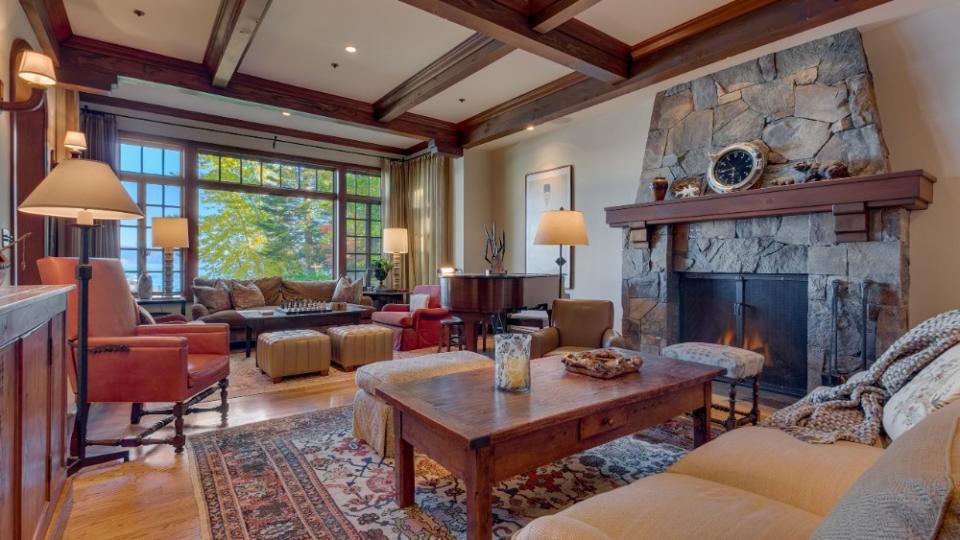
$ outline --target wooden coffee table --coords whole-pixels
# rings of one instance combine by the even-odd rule
[[[694,445],[706,443],[710,436],[711,380],[723,373],[720,369],[667,358],[646,356],[640,372],[605,381],[567,372],[558,357],[532,360],[532,386],[529,393],[509,393],[495,390],[493,363],[490,368],[447,375],[421,381],[381,386],[376,394],[394,407],[395,470],[396,496],[400,508],[414,505],[414,447],[439,463],[466,483],[467,533],[468,539],[489,539],[492,533],[491,492],[495,483],[559,459],[664,422],[682,413],[694,412]]]
[[[347,309],[338,311],[291,314],[286,314],[270,310],[243,310],[238,312],[245,324],[245,356],[249,358],[258,335],[263,332],[291,329],[311,328],[338,325],[358,324],[364,312],[371,311],[371,308],[348,304]]]

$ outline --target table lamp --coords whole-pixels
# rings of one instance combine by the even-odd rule
[[[173,269],[174,249],[189,247],[188,222],[187,218],[172,217],[152,218],[152,247],[163,248],[163,297],[172,297],[173,289]]]
[[[401,254],[408,254],[408,243],[407,230],[404,228],[384,228],[382,232],[382,249],[384,253],[393,255],[394,274],[393,281],[394,289],[400,289],[400,270]]]
[[[108,220],[142,219],[142,212],[129,196],[110,166],[102,162],[82,159],[67,159],[55,167],[23,202],[18,209],[24,213],[63,218],[75,218],[81,234],[80,255],[76,273],[78,281],[77,369],[77,413],[75,418],[76,454],[69,465],[68,471],[72,474],[84,466],[120,459],[128,460],[128,453],[124,451],[87,457],[87,419],[89,407],[87,400],[88,334],[89,310],[89,281],[93,275],[90,263],[90,241],[95,219]]]
[[[559,298],[564,298],[564,284],[563,267],[566,261],[563,256],[563,246],[589,245],[583,212],[578,211],[564,210],[561,206],[560,210],[546,211],[542,213],[534,241],[538,245],[559,245],[559,256],[556,260],[559,270],[560,281],[559,286]]]

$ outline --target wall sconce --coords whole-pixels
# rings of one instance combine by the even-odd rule
[[[65,135],[63,144],[73,157],[77,157],[88,148],[86,138],[84,132],[74,131],[67,131]]]
[[[42,103],[44,93],[40,90],[56,84],[57,80],[52,59],[48,56],[38,52],[24,49],[21,54],[18,69],[18,77],[35,87],[34,91],[29,99],[19,102],[0,102],[0,111],[8,111],[19,112],[36,110]],[[0,98],[2,98],[3,91],[2,84],[0,84]]]

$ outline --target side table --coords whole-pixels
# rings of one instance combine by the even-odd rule
[[[159,306],[164,306],[179,305],[181,315],[186,316],[186,307],[188,302],[184,296],[173,296],[167,297],[160,296],[156,296],[146,299],[136,298],[138,305],[142,306],[153,315],[167,315],[171,313],[163,311],[153,311]]]
[[[391,289],[372,289],[363,291],[364,295],[368,296],[373,300],[374,306],[378,311],[382,309],[384,305],[394,303],[406,303],[409,293],[407,290]]]

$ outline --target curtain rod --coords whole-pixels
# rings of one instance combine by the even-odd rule
[[[395,154],[365,152],[357,150],[348,150],[335,147],[315,144],[304,143],[290,140],[282,139],[277,136],[270,137],[254,135],[215,128],[194,126],[170,121],[153,119],[94,109],[90,109],[88,105],[84,105],[83,111],[105,114],[110,114],[118,117],[202,131],[244,137],[271,142],[274,148],[280,143],[357,155],[366,157],[381,158],[396,160]],[[408,156],[403,156],[398,160],[406,161]],[[418,153],[410,157],[418,157]]]

